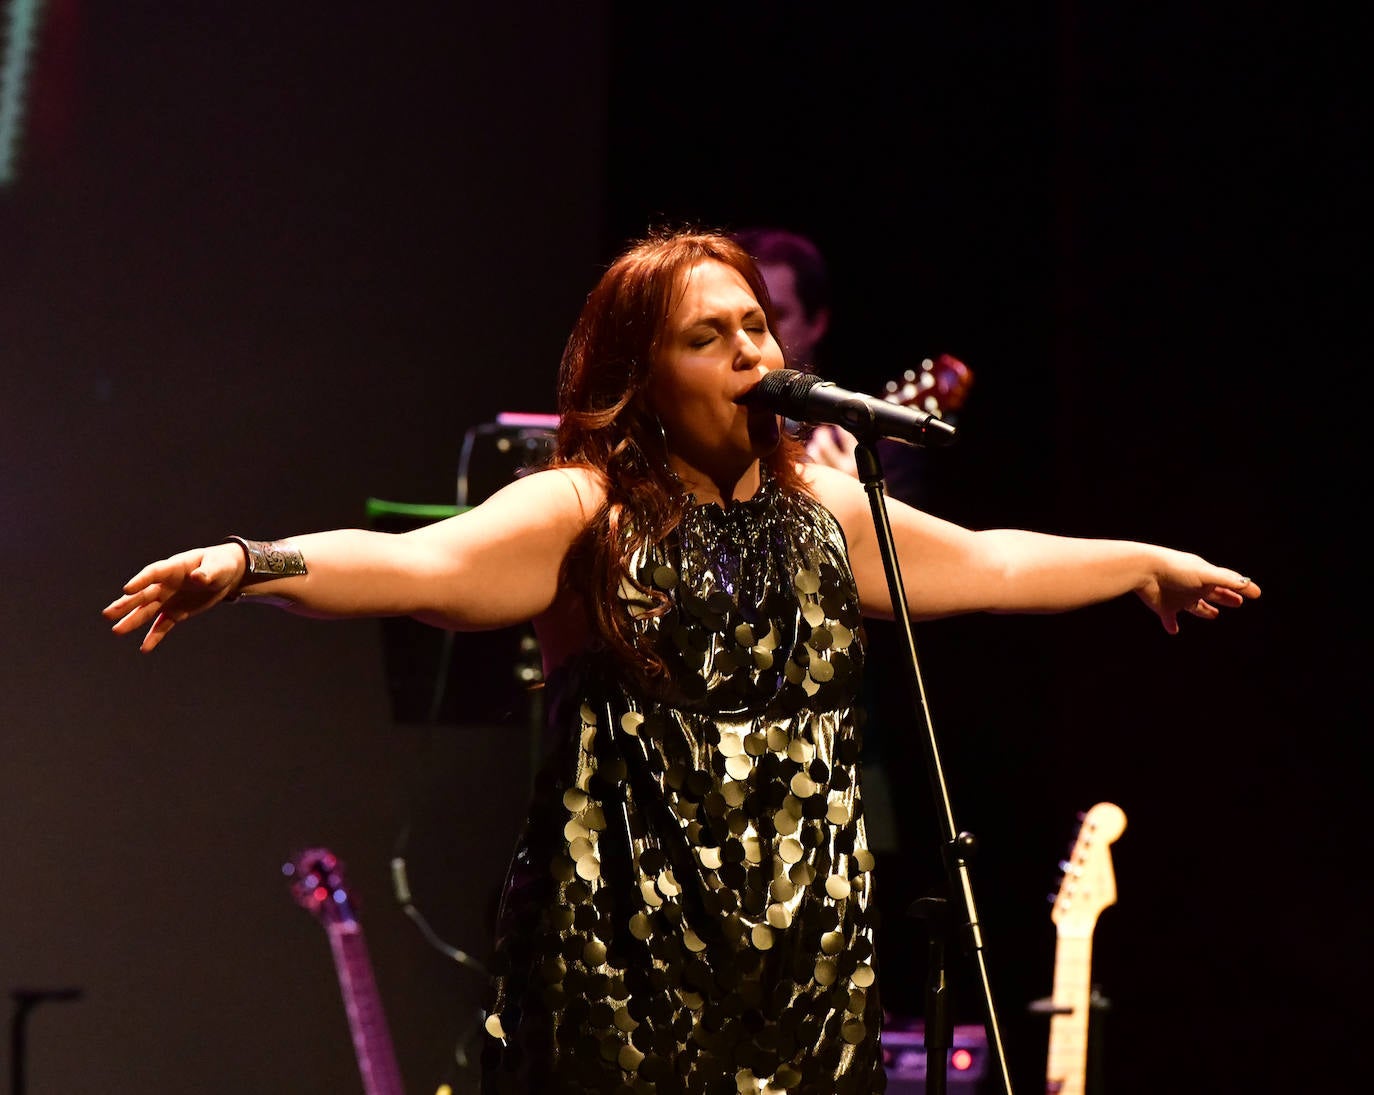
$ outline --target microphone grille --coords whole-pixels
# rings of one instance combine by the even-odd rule
[[[804,405],[807,394],[816,385],[823,382],[819,376],[794,370],[781,369],[770,371],[760,380],[758,386],[759,393],[777,402],[785,412],[799,411]]]
[[[776,368],[757,383],[759,388],[771,396],[779,396],[788,400],[804,397],[811,389],[820,383],[820,378],[811,372],[799,372],[793,368]]]

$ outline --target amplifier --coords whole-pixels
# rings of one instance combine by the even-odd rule
[[[888,1095],[922,1095],[926,1091],[927,1057],[924,1042],[923,1021],[890,1019],[882,1034],[882,1040]],[[946,1065],[946,1090],[951,1093],[977,1093],[987,1071],[988,1059],[986,1031],[980,1024],[954,1025]]]

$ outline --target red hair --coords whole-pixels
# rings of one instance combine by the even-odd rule
[[[685,273],[704,260],[720,261],[739,272],[761,305],[771,328],[774,316],[766,285],[750,255],[727,234],[689,229],[658,229],[631,245],[608,268],[589,294],[567,343],[561,362],[558,389],[559,424],[553,466],[582,466],[598,471],[606,486],[606,500],[563,564],[563,579],[582,591],[593,627],[621,660],[648,678],[665,668],[646,643],[638,641],[621,593],[627,578],[657,613],[667,608],[666,594],[642,587],[631,567],[636,554],[672,535],[688,505],[681,483],[668,467],[665,438],[647,399],[648,383]],[[804,457],[800,442],[788,435],[763,461],[783,490],[805,490],[796,466]]]

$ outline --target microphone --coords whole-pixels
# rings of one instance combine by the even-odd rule
[[[846,390],[813,374],[782,369],[768,372],[744,398],[746,404],[762,406],[785,417],[808,423],[826,423],[842,426],[865,443],[886,437],[912,446],[944,446],[953,442],[956,428],[936,415],[871,396]]]

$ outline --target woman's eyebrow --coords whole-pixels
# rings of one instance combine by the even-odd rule
[[[700,325],[719,326],[730,324],[731,319],[728,310],[704,311],[689,317],[682,326],[684,330]],[[745,310],[740,317],[742,323],[752,319],[764,319],[764,312],[761,306],[755,305]]]

